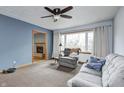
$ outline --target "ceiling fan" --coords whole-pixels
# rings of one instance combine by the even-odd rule
[[[47,7],[44,7],[44,9],[45,9],[51,13],[53,14],[51,15],[40,17],[43,18],[53,17],[54,21],[54,22],[58,21],[58,20],[60,17],[70,19],[73,17],[71,16],[63,14],[73,9],[73,7],[71,6],[69,6],[61,10],[60,8],[51,9]]]

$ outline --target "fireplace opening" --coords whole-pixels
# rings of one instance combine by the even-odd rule
[[[43,53],[43,47],[41,46],[37,46],[37,53]]]

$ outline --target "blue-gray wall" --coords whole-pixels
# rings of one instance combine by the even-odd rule
[[[24,22],[19,20],[2,15],[0,15],[0,69],[8,68],[8,67],[12,66],[13,61],[15,60],[17,63],[17,65],[21,65],[31,63],[32,61],[32,29],[34,29],[40,31],[47,32],[48,34],[48,50],[49,58],[51,57],[52,53],[53,36],[53,32],[48,30],[35,25]]]
[[[114,19],[114,53],[116,53],[124,56],[124,7],[121,7],[118,12]]]

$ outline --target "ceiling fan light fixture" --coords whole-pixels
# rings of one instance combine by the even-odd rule
[[[54,15],[54,19],[57,20],[60,18],[60,15]]]

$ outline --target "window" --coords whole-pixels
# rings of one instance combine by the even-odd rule
[[[80,48],[82,52],[83,51],[87,51],[92,52],[93,48],[93,31],[89,31],[87,32],[80,32],[76,33],[62,34],[61,36],[62,50],[64,50],[64,48]]]

